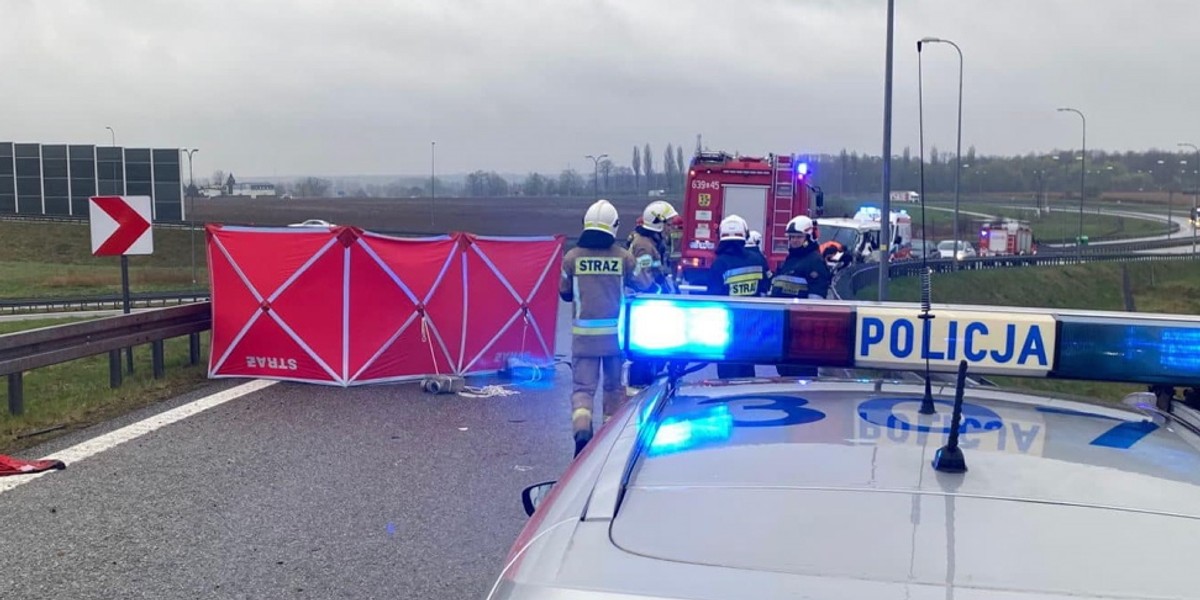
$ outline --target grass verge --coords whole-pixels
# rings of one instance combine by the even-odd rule
[[[5,243],[0,246],[0,297],[19,298],[66,296],[113,293],[121,291],[120,262],[118,257],[94,257],[91,253],[90,230],[88,224],[2,221],[0,225],[0,237]],[[196,285],[192,284],[192,239],[190,230],[158,229],[154,232],[154,255],[130,257],[130,279],[132,292],[196,289],[207,289],[207,270],[205,260],[205,235],[199,227],[195,233]]]
[[[18,417],[7,414],[7,385],[0,386],[0,453],[13,453],[73,431],[110,419],[138,408],[171,398],[196,388],[206,382],[206,365],[203,358],[208,352],[209,336],[207,332],[201,335],[201,362],[194,366],[188,364],[188,338],[184,337],[167,340],[164,347],[165,373],[162,379],[153,379],[149,344],[135,348],[135,373],[126,373],[121,388],[109,388],[107,354],[26,372],[24,376],[24,414]]]

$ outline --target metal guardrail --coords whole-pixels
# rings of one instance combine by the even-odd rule
[[[88,310],[121,309],[124,303],[120,294],[71,297],[29,298],[0,299],[0,313],[13,314],[35,312],[59,312],[75,310]],[[145,292],[131,294],[131,306],[139,308],[174,305],[210,301],[210,295],[207,290],[199,291]]]
[[[1159,254],[1131,253],[1127,251],[1123,253],[1065,254],[971,258],[958,261],[958,271],[985,270],[1042,266],[1061,266],[1100,262],[1157,262],[1195,259],[1191,254]],[[854,266],[841,271],[834,277],[833,288],[839,298],[853,299],[861,289],[878,282],[878,263],[868,263]],[[923,267],[921,260],[908,260],[890,264],[889,272],[890,278],[918,276]],[[928,267],[935,273],[953,272],[955,261],[948,259],[927,260]]]
[[[1086,255],[1101,254],[1117,254],[1135,251],[1152,250],[1166,248],[1193,245],[1193,237],[1189,235],[1182,235],[1168,239],[1152,240],[1136,242],[1117,242],[1085,246],[1082,253]],[[1039,255],[1048,254],[1060,255],[1065,254],[1079,254],[1079,250],[1074,246],[1047,246],[1043,245],[1038,248]],[[1197,247],[1200,247],[1200,236],[1195,239]]]
[[[89,223],[89,218],[81,216],[59,215],[23,215],[10,213],[0,214],[0,221],[17,222],[37,222],[60,223],[85,224]],[[179,229],[187,229],[192,225],[186,221],[154,221],[154,228]],[[197,222],[197,229],[202,226]]]
[[[212,329],[211,302],[197,303],[1,335],[0,340],[0,376],[8,376],[8,412],[13,415],[20,415],[24,412],[23,375],[25,371],[108,353],[110,365],[110,386],[119,387],[122,379],[121,350],[146,343],[151,344],[152,369],[154,378],[162,378],[165,368],[163,345],[165,340],[189,335],[191,364],[198,364],[200,357],[200,333]]]
[[[0,214],[0,222],[6,221],[13,222],[40,222],[86,224],[90,221],[86,217],[72,216],[34,215]],[[370,228],[369,232],[396,237],[420,237],[446,235],[447,231],[422,231],[383,229]],[[164,229],[189,230],[194,226],[197,232],[202,232],[206,222],[202,221],[191,222],[187,221],[154,221],[154,227]],[[233,222],[221,221],[220,225],[228,227],[287,227],[287,223],[271,223]],[[578,236],[567,235],[565,244],[569,246],[578,242]]]

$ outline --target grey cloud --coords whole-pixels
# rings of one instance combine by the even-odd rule
[[[699,132],[710,146],[752,152],[835,152],[844,147],[876,154],[881,148],[885,1],[551,0],[474,1],[212,0],[193,2],[158,0],[10,0],[0,4],[0,53],[9,57],[0,81],[9,137],[25,140],[107,142],[106,124],[116,128],[119,144],[198,146],[197,173],[219,168],[249,175],[425,172],[430,140],[438,140],[439,168],[556,171],[569,163],[582,169],[584,153],[607,152],[623,165],[632,146],[650,141],[657,154],[668,141],[690,147]],[[1194,37],[1200,3],[1178,0],[1133,3],[1111,0],[1011,1],[899,0],[897,4],[894,149],[917,145],[915,40],[929,34],[956,40],[966,55],[964,142],[986,153],[1043,151],[1076,143],[1078,123],[1053,111],[1059,104],[1077,106],[1089,114],[1089,146],[1117,149],[1173,146],[1180,136],[1200,139]],[[940,46],[925,50],[926,146],[953,149],[958,61],[951,48]]]

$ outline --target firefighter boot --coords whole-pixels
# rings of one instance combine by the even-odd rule
[[[572,412],[571,416],[573,435],[575,442],[575,457],[579,454],[592,438],[593,422],[593,413],[592,409],[595,393],[599,387],[601,372],[601,357],[575,357],[572,365],[573,375]]]
[[[590,428],[585,430],[577,430],[574,432],[575,448],[574,457],[578,457],[583,450],[592,438],[592,432]]]

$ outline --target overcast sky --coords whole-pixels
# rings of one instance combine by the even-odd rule
[[[0,0],[0,140],[109,144],[109,125],[121,146],[198,147],[196,175],[220,168],[243,176],[428,173],[431,141],[436,139],[438,172],[591,169],[585,154],[606,152],[627,166],[633,146],[651,142],[657,165],[668,141],[692,151],[698,132],[710,148],[761,155],[770,152],[881,152],[886,0]],[[893,149],[918,148],[916,39],[935,35],[956,41],[965,53],[963,145],[988,154],[1024,153],[1079,145],[1080,119],[1054,109],[1072,105],[1087,114],[1089,148],[1122,149],[1174,148],[1178,141],[1200,142],[1200,3],[1195,0],[897,0]],[[954,151],[958,59],[952,47],[939,43],[924,49],[926,145]]]

